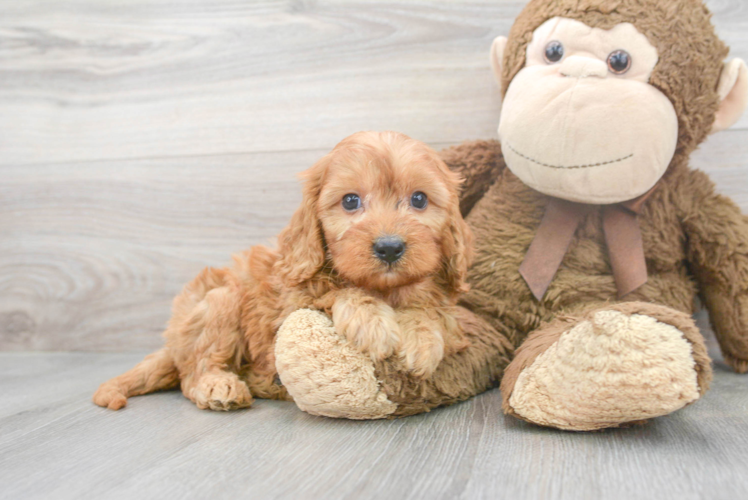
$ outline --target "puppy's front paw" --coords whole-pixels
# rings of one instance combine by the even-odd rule
[[[201,409],[208,409],[220,411],[227,411],[251,406],[253,399],[247,385],[242,381],[238,377],[235,373],[227,372],[208,372],[201,375],[199,380],[192,392],[192,398],[196,405]]]
[[[395,314],[392,308],[386,304],[373,298],[367,297],[359,300],[337,300],[332,308],[332,316],[336,331],[348,338],[350,342],[362,352],[369,354],[374,361],[382,360],[390,356],[400,341],[400,328],[395,318]]]
[[[443,335],[435,325],[426,324],[407,330],[405,330],[402,335],[401,355],[407,368],[416,376],[426,378],[431,376],[443,358],[445,350],[445,345]]]

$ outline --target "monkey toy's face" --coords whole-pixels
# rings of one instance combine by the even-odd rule
[[[658,60],[658,50],[631,24],[623,23],[610,30],[592,28],[576,20],[554,17],[536,29],[527,50],[525,67],[514,77],[505,95],[499,129],[503,152],[509,168],[527,185],[544,194],[576,202],[602,204],[617,203],[633,199],[648,192],[666,171],[674,155],[678,138],[678,119],[674,107],[665,95],[648,82]]]

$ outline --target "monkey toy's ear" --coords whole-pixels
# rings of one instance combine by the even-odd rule
[[[501,92],[502,78],[502,72],[504,52],[507,42],[507,37],[499,36],[494,41],[491,49],[490,60],[494,73],[496,79],[499,85]]]
[[[734,59],[725,63],[720,79],[717,90],[721,101],[712,130],[713,133],[726,129],[736,123],[743,113],[748,103],[748,70],[744,61],[740,59]]]

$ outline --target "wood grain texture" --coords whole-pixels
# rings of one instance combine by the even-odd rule
[[[330,148],[344,136],[361,129],[396,129],[430,143],[494,136],[499,112],[498,94],[487,61],[492,38],[507,33],[524,0],[490,0],[467,2],[409,1],[388,2],[220,1],[128,0],[97,2],[90,0],[23,0],[0,5],[0,137],[2,166],[94,160]],[[748,59],[748,7],[740,0],[710,0],[720,34],[733,48],[733,55]],[[748,118],[742,118],[740,128],[748,126]]]
[[[350,2],[114,0],[24,0],[0,3],[0,350],[77,350],[110,351],[156,348],[168,316],[172,297],[205,265],[227,265],[231,253],[271,240],[286,223],[301,196],[294,174],[308,167],[345,135],[360,129],[397,129],[438,148],[470,139],[495,137],[499,113],[498,93],[486,59],[492,38],[507,31],[525,1],[490,0],[467,2]],[[748,211],[748,118],[744,117],[735,129],[711,137],[694,158],[694,165],[709,172],[720,188]],[[748,58],[748,6],[740,0],[710,0],[719,34],[733,46],[733,55]]]
[[[231,254],[254,244],[271,242],[289,219],[300,199],[300,189],[293,176],[325,153],[324,149],[298,152],[245,154],[194,158],[85,162],[66,165],[31,165],[3,168],[3,181],[0,185],[0,282],[0,350],[80,350],[109,351],[157,348],[161,343],[160,332],[169,317],[172,297],[203,267],[228,265]],[[694,157],[694,165],[709,172],[722,192],[731,196],[748,213],[748,131],[737,130],[713,136]]]
[[[744,377],[732,373],[718,361],[713,387],[701,401],[670,416],[659,418],[644,426],[593,433],[571,433],[540,428],[501,415],[499,391],[491,391],[459,405],[400,420],[360,422],[313,417],[298,410],[292,403],[259,400],[251,410],[226,413],[201,411],[175,391],[133,398],[127,408],[117,413],[94,406],[89,399],[98,382],[127,369],[141,357],[133,354],[93,354],[1,353],[0,358],[0,497],[12,499],[164,498],[443,499],[645,499],[748,499],[748,390]]]
[[[101,159],[223,154],[228,153],[329,148],[345,136],[360,129],[396,129],[434,143],[490,135],[497,126],[498,98],[487,61],[492,38],[507,30],[523,2],[444,3],[440,2],[234,2],[187,2],[139,0],[100,3],[93,9],[89,0],[77,3],[25,1],[20,8],[10,5],[0,8],[0,26],[9,43],[3,58],[0,135],[5,149],[0,164],[19,164]]]

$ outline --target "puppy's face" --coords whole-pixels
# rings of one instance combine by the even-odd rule
[[[383,290],[415,282],[445,267],[445,255],[454,245],[454,223],[464,224],[459,215],[458,178],[448,170],[435,153],[424,144],[395,133],[361,133],[346,139],[331,154],[319,195],[317,213],[334,268],[344,278],[363,288]]]

